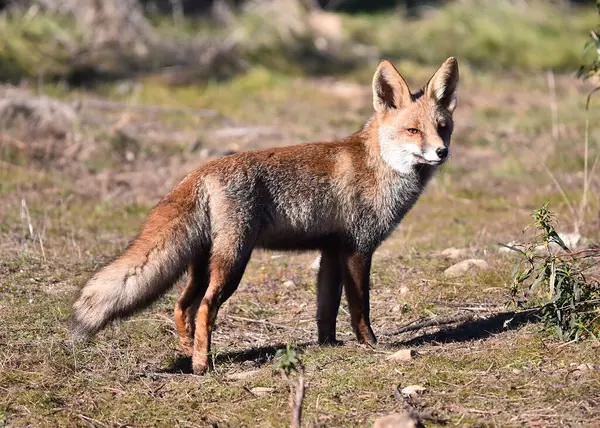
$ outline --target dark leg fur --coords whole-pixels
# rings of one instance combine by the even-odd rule
[[[320,267],[318,275],[317,288],[317,314],[318,340],[319,344],[336,344],[336,321],[340,304],[342,288],[340,257],[338,252],[334,250],[323,250],[321,254]]]
[[[369,291],[370,285],[369,280],[372,254],[363,254],[355,252],[342,255],[342,277],[350,310],[352,326],[359,342],[373,345],[377,342],[370,325]]]

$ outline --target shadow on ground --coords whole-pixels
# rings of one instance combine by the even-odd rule
[[[515,330],[528,323],[540,321],[535,311],[520,312],[510,311],[496,314],[485,318],[469,321],[450,327],[446,327],[434,333],[424,334],[408,340],[394,342],[386,346],[390,348],[405,347],[416,347],[434,343],[444,343],[461,342],[480,339],[484,339],[507,330]],[[217,355],[214,361],[215,364],[230,363],[238,363],[246,361],[252,361],[258,365],[267,364],[275,355],[278,349],[285,348],[286,344],[280,343],[272,346],[265,346],[236,351],[228,352]],[[192,364],[191,357],[181,355],[168,367],[164,369],[161,373],[182,374],[192,374]],[[296,346],[300,351],[314,344],[310,343],[303,343]]]
[[[528,323],[539,321],[539,317],[535,311],[518,312],[513,311],[495,314],[486,318],[472,320],[450,327],[446,327],[434,333],[429,333],[407,340],[393,342],[389,347],[401,347],[420,346],[435,343],[444,343],[461,342],[479,339],[484,339],[507,330],[515,330]]]

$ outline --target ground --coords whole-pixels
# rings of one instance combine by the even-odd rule
[[[592,86],[567,73],[487,70],[461,63],[461,81],[451,159],[435,178],[413,210],[375,255],[372,277],[372,323],[380,342],[374,349],[356,344],[343,301],[337,333],[344,346],[323,348],[316,344],[314,254],[255,252],[239,289],[220,311],[213,344],[215,369],[203,377],[190,374],[190,360],[181,353],[171,312],[182,281],[152,307],[105,330],[89,343],[73,343],[65,324],[76,293],[95,270],[121,252],[136,233],[148,209],[193,168],[229,152],[339,138],[357,130],[371,112],[370,75],[375,67],[368,64],[343,77],[292,77],[258,66],[227,81],[172,87],[154,76],[81,90],[51,83],[36,87],[0,88],[5,94],[45,94],[67,102],[78,101],[75,121],[42,123],[16,118],[4,124],[0,147],[0,426],[284,426],[289,423],[288,388],[272,358],[288,342],[300,348],[308,386],[303,407],[306,426],[370,426],[378,416],[404,409],[393,388],[417,384],[428,390],[410,399],[412,407],[435,414],[425,425],[502,426],[597,426],[600,420],[600,370],[597,365],[600,344],[593,340],[576,343],[558,341],[538,323],[512,316],[507,306],[514,255],[499,250],[498,244],[527,239],[522,232],[534,210],[548,200],[563,232],[579,231],[589,246],[600,241],[598,175],[593,173],[586,205],[580,210],[584,182],[585,98]],[[472,320],[442,329],[435,327],[393,335],[393,329],[424,317],[465,314],[476,314]],[[457,261],[473,257],[485,259],[492,268],[447,280],[442,272]],[[420,87],[436,68],[407,60],[395,62],[414,89]],[[599,153],[600,128],[591,119],[589,168]],[[409,361],[389,361],[387,355],[405,347],[419,353]],[[466,250],[455,260],[442,256],[441,251],[453,247]],[[130,104],[173,107],[169,110],[133,108]],[[252,391],[255,387],[274,388],[263,396]],[[598,117],[600,109],[592,104],[590,118]]]

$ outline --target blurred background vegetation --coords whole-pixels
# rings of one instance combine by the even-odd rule
[[[248,0],[4,0],[0,5],[0,79],[14,83],[29,78],[66,82],[75,85],[160,73],[171,83],[182,84],[200,80],[225,78],[258,66],[288,74],[319,74],[348,73],[383,57],[426,65],[439,63],[451,55],[472,66],[489,70],[546,70],[571,71],[581,65],[583,47],[589,32],[597,24],[597,16],[589,12],[594,1],[488,0],[424,1],[408,0]]]

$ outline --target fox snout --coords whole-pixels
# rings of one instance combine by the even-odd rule
[[[423,151],[422,159],[428,164],[438,165],[444,163],[448,159],[449,155],[449,149],[445,146],[436,146],[434,147],[426,147]]]

